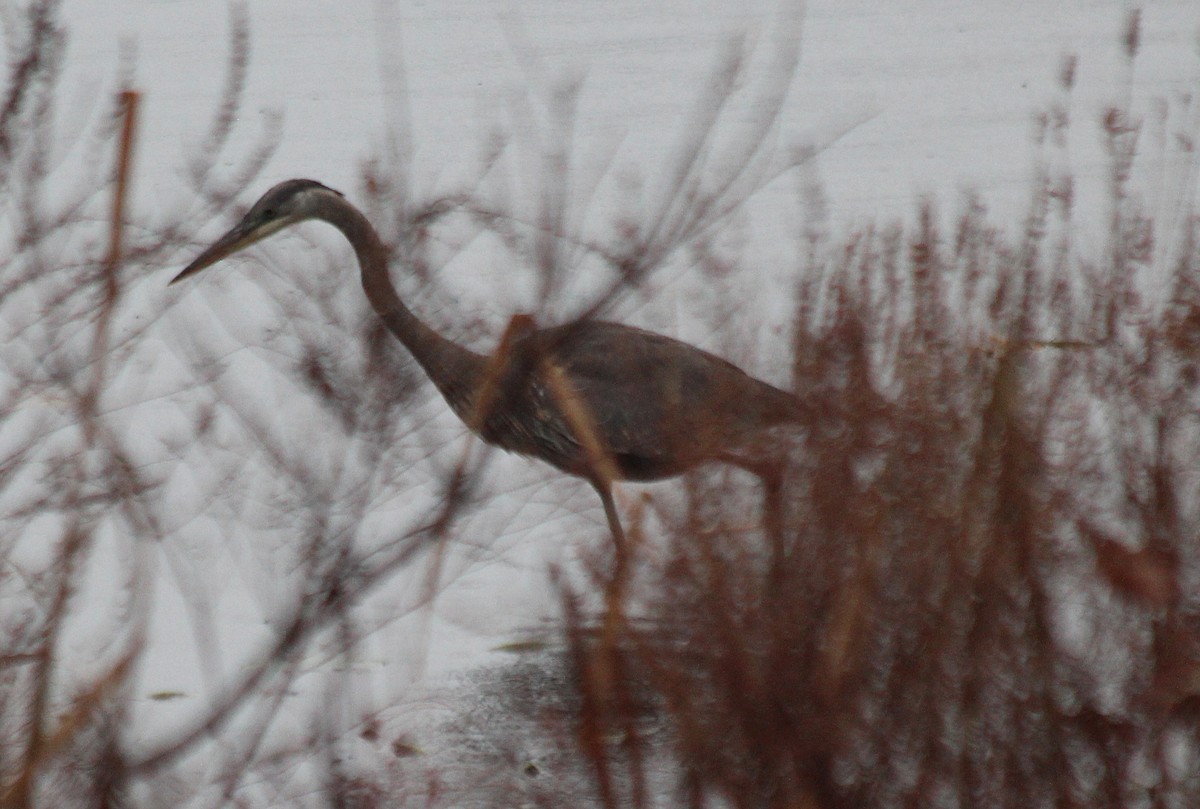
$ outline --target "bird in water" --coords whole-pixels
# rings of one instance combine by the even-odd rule
[[[502,449],[541,459],[566,473],[586,479],[599,494],[618,549],[625,540],[612,495],[613,481],[651,481],[671,477],[709,461],[727,462],[759,474],[770,489],[771,428],[790,423],[811,424],[811,410],[797,396],[752,377],[728,361],[683,342],[631,326],[591,319],[538,329],[529,315],[514,316],[492,357],[476,353],[442,335],[419,319],[402,301],[388,275],[389,252],[366,217],[340,193],[313,180],[295,179],[279,183],[264,194],[232,229],[204,251],[170,282],[175,283],[289,226],[307,220],[321,220],[339,229],[353,247],[360,265],[362,285],[375,312],[408,349],[454,411],[481,439]]]

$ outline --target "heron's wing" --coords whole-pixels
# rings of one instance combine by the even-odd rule
[[[749,376],[729,362],[680,341],[632,327],[603,322],[590,322],[545,330],[554,360],[589,411],[604,444],[633,477],[651,478],[672,475],[704,459],[717,456],[744,429],[752,429],[761,418],[763,392],[791,399],[789,395]]]

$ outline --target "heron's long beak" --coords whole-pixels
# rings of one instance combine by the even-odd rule
[[[253,225],[244,220],[206,249],[170,281],[168,285],[174,284],[267,237],[290,223],[286,218]]]

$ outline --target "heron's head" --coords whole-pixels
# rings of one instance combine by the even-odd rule
[[[331,197],[342,198],[342,194],[315,181],[304,179],[293,179],[282,182],[268,190],[233,228],[208,248],[171,280],[173,284],[210,266],[290,225],[317,216]]]

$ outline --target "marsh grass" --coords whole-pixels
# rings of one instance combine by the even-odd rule
[[[1044,161],[1023,227],[1012,236],[970,198],[955,219],[926,204],[911,227],[872,228],[815,244],[797,297],[794,354],[797,389],[820,399],[825,417],[794,454],[786,480],[788,561],[781,583],[770,582],[764,547],[745,535],[743,512],[720,474],[689,478],[689,508],[668,526],[667,551],[653,560],[650,596],[619,646],[620,679],[595,677],[597,667],[611,665],[581,612],[567,609],[567,640],[581,690],[580,742],[606,806],[656,805],[643,786],[646,762],[674,761],[680,773],[674,806],[1186,806],[1200,800],[1197,560],[1196,281],[1200,260],[1191,190],[1166,204],[1138,182],[1146,120],[1114,107],[1095,121],[1111,160],[1109,239],[1098,246],[1075,242],[1070,175]],[[1179,130],[1171,158],[1186,176],[1196,177],[1195,131]],[[648,704],[671,742],[648,745],[640,733]],[[1136,13],[1122,42],[1133,61],[1139,32]],[[1062,105],[1040,120],[1070,128]],[[1147,209],[1148,198],[1170,213],[1158,220]],[[1052,132],[1040,144],[1052,157],[1058,141]],[[1069,94],[1073,70],[1066,64],[1062,89]]]

